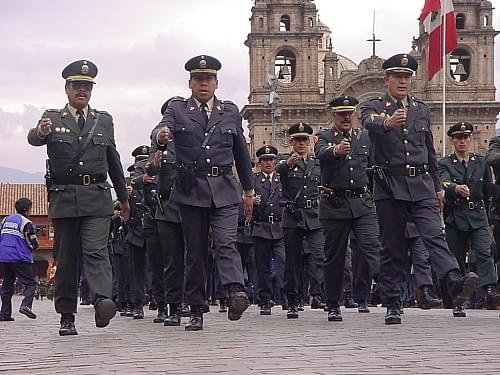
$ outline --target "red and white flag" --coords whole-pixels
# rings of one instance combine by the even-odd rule
[[[446,17],[445,44],[445,54],[452,52],[457,47],[457,36],[454,9],[452,0],[426,0],[419,19],[424,26],[429,35],[428,64],[428,80],[430,81],[435,74],[442,68],[443,52],[443,31],[444,17]]]

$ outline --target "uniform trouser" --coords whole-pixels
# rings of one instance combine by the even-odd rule
[[[168,221],[162,221],[157,221],[163,254],[164,268],[163,277],[165,297],[164,298],[165,304],[179,304],[183,302],[184,270],[184,262],[185,250],[183,233],[181,224]]]
[[[441,218],[434,198],[414,202],[390,199],[376,201],[376,207],[382,239],[382,243],[379,282],[381,297],[384,302],[393,302],[399,299],[407,250],[405,240],[405,230],[409,217],[414,222],[421,235],[424,245],[429,252],[431,264],[439,280],[443,280],[448,272],[459,268],[456,258],[449,250],[441,230]]]
[[[433,286],[432,271],[429,258],[429,253],[425,247],[421,237],[414,237],[406,239],[407,247],[410,253],[411,262],[411,266],[413,266],[413,272],[415,283],[417,288],[420,288],[424,286]]]
[[[132,304],[136,306],[142,306],[145,302],[145,276],[146,254],[146,246],[139,247],[127,242],[128,254],[129,254],[130,280],[130,299]]]
[[[344,269],[343,278],[343,286],[344,292],[347,292],[352,293],[353,289],[353,273],[352,256],[352,252],[350,247],[348,247],[346,252]]]
[[[237,242],[237,249],[240,256],[243,273],[245,274],[245,270],[247,275],[247,280],[249,279],[248,264],[249,254],[250,248],[251,248],[253,244],[240,242]]]
[[[313,258],[315,266],[311,276],[310,294],[313,296],[319,296],[321,293],[321,287],[323,283],[323,271],[321,263],[323,260],[323,246],[324,242],[323,237],[323,233],[321,229],[311,230],[306,230],[299,228],[283,228],[285,248],[285,262],[284,289],[285,293],[293,298],[297,297],[299,293],[299,288],[302,269],[302,263],[303,245],[304,237],[308,244]]]
[[[151,273],[151,283],[152,295],[160,308],[165,307],[164,276],[164,259],[161,242],[156,220],[150,217],[144,216],[144,234]]]
[[[370,268],[368,262],[359,249],[357,239],[351,238],[350,241],[351,252],[353,267],[353,297],[355,302],[362,303],[367,301],[366,299],[369,294],[371,290],[372,280],[372,276],[370,272]]]
[[[55,278],[55,308],[57,313],[75,313],[77,309],[78,285],[78,255],[81,251],[83,262],[90,291],[91,302],[95,303],[97,297],[112,298],[112,270],[109,258],[109,252],[107,246],[111,216],[104,217],[83,217],[52,219],[54,225],[57,268]]]
[[[14,288],[16,277],[17,277],[19,283],[25,288],[23,293],[24,297],[21,303],[21,306],[25,306],[31,309],[36,288],[36,284],[33,272],[33,263],[17,262],[14,263],[3,263],[4,269],[4,277],[0,291],[2,305],[1,307],[0,316],[5,317],[10,317],[12,314],[12,304],[11,300],[14,293]]]
[[[283,284],[285,256],[284,241],[283,239],[267,239],[259,237],[254,237],[256,267],[258,280],[257,285],[257,291],[259,303],[263,303],[270,300],[271,296],[273,296],[273,288],[271,266],[271,259],[275,259],[275,275],[276,289],[282,290]],[[274,300],[279,300],[281,296],[274,296]]]
[[[236,247],[236,236],[238,220],[238,207],[236,204],[217,208],[210,208],[181,205],[180,212],[187,252],[186,257],[185,302],[190,305],[200,305],[206,302],[207,264],[208,256],[208,232],[211,227],[214,244],[214,252],[215,262],[222,285],[226,287],[230,284],[238,284],[243,287],[244,283],[240,257]]]
[[[369,265],[369,280],[374,275],[378,274],[379,270],[379,260],[380,244],[378,239],[379,235],[375,211],[357,218],[344,220],[321,220],[322,225],[325,233],[325,286],[327,299],[327,303],[333,305],[338,303],[342,293],[343,283],[343,277],[346,253],[350,232],[352,231],[356,237],[358,250],[362,253]],[[359,299],[366,301],[368,297],[368,292]]]
[[[446,234],[446,240],[450,249],[456,257],[462,274],[464,274],[466,270],[465,262],[467,253],[470,245],[470,250],[474,255],[476,268],[480,281],[480,286],[496,285],[497,281],[497,276],[494,261],[491,252],[491,245],[490,234],[488,226],[484,226],[474,230],[465,231],[461,231],[451,225],[447,225],[445,230]]]
[[[81,254],[79,256],[79,265],[78,263],[80,277],[79,275],[80,298],[82,301],[86,301],[90,300],[90,292],[89,287],[86,276],[85,269],[83,265],[83,258]]]
[[[129,273],[128,258],[126,254],[118,253],[112,254],[113,276],[114,280],[116,280],[116,300],[118,304],[122,307],[130,303],[130,290]]]

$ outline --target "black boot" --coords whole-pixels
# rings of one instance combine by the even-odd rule
[[[227,312],[227,305],[226,298],[221,298],[219,301],[219,312],[223,313]]]
[[[441,301],[438,299],[433,297],[432,292],[432,286],[425,285],[421,287],[420,305],[420,308],[424,309],[428,309],[437,308],[441,307]]]
[[[271,305],[269,300],[267,300],[263,302],[260,307],[260,315],[271,315]]]
[[[321,297],[318,295],[314,296],[313,295],[310,307],[312,309],[324,309],[325,305],[321,300]]]
[[[181,304],[180,313],[180,317],[190,317],[190,309],[189,305],[188,305],[184,303]]]
[[[128,305],[126,312],[126,315],[125,316],[129,317],[133,317],[135,312],[135,308],[134,305]]]
[[[297,304],[297,300],[296,296],[290,295],[288,297],[288,304],[287,319],[296,319],[299,317],[299,313]]]
[[[369,310],[368,303],[365,301],[363,301],[358,304],[358,312],[361,313],[370,313],[370,308]]]
[[[133,319],[144,319],[144,310],[142,305],[141,304],[137,304],[134,310]]]
[[[281,303],[282,309],[283,311],[287,311],[288,309],[288,301],[287,297],[283,294],[282,295],[282,299]]]
[[[458,268],[449,272],[446,276],[446,285],[451,296],[453,300],[453,306],[462,306],[470,298],[477,287],[479,283],[479,278],[477,274],[473,272],[467,273],[464,277],[460,275]]]
[[[341,321],[343,320],[340,307],[338,303],[330,304],[329,302],[328,313],[328,321]]]
[[[453,317],[466,317],[466,313],[464,308],[463,305],[457,305],[453,307]]]
[[[111,299],[107,298],[97,298],[94,306],[95,310],[95,321],[96,327],[101,328],[106,327],[109,323],[111,319],[115,316],[116,312],[116,305]]]
[[[347,308],[357,308],[358,306],[358,305],[354,300],[352,294],[352,292],[348,291],[347,290],[344,294],[344,307]]]
[[[75,326],[75,318],[74,314],[70,313],[62,313],[61,316],[60,326],[59,333],[60,336],[77,335],[78,335],[78,333]]]
[[[179,304],[169,304],[169,312],[168,316],[164,320],[164,326],[180,326],[181,320],[181,305]]]
[[[243,313],[250,305],[249,300],[247,294],[243,290],[243,286],[239,284],[234,283],[229,285],[228,290],[229,297],[228,320],[235,321],[240,319]]]
[[[156,316],[153,320],[153,323],[163,323],[166,318],[167,314],[166,313],[166,309],[162,307],[163,308],[158,307],[158,309],[157,318]]]
[[[388,325],[397,324],[401,324],[400,307],[400,303],[398,302],[390,302],[387,307],[387,311],[385,317],[385,324]]]
[[[203,329],[203,314],[201,310],[201,306],[199,305],[191,305],[191,309],[190,318],[189,322],[187,323],[185,327],[185,331],[198,331]]]
[[[500,296],[497,296],[496,291],[496,286],[494,285],[489,285],[485,287],[485,292],[486,296],[485,297],[487,309],[492,310],[496,310],[497,306],[499,302]]]

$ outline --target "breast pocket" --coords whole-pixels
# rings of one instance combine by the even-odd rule
[[[106,147],[110,145],[111,143],[109,138],[103,135],[94,135],[91,140],[92,146],[92,148],[87,150],[86,151],[88,158],[88,159],[99,160],[103,160],[106,152]]]
[[[237,133],[236,128],[231,126],[224,125],[220,128],[222,144],[225,146],[232,147],[234,138],[235,137]]]
[[[74,145],[75,139],[74,137],[70,135],[56,134],[52,134],[50,142],[50,156],[56,158],[64,159],[65,158],[70,158],[76,155],[76,149]]]
[[[416,144],[421,146],[425,144],[427,136],[428,136],[429,132],[428,128],[423,126],[419,126],[418,128],[417,126],[416,132],[417,136],[416,137]]]
[[[185,126],[180,126],[174,130],[174,143],[177,148],[179,146],[184,147],[192,147],[193,143],[193,134],[191,130],[191,129]]]

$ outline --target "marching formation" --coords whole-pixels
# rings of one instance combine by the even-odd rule
[[[433,145],[429,108],[411,94],[411,80],[418,66],[414,57],[400,53],[384,61],[386,94],[360,103],[352,96],[341,96],[330,101],[332,127],[315,134],[312,125],[298,120],[289,127],[290,153],[280,155],[274,146],[265,144],[255,152],[256,165],[252,165],[237,105],[215,97],[221,63],[209,55],[195,56],[184,65],[189,74],[190,98],[172,97],[161,106],[161,121],[150,132],[151,145],[140,145],[131,153],[136,162],[128,168],[130,176],[125,178],[115,143],[112,116],[88,106],[98,68],[88,60],[74,61],[62,71],[68,102],[62,109],[45,111],[37,126],[28,133],[29,144],[47,147],[49,215],[54,225],[56,262],[55,309],[61,316],[60,335],[77,335],[75,319],[81,270],[85,271],[97,327],[106,327],[116,313],[143,320],[146,299],[157,305],[158,314],[153,323],[179,327],[182,317],[189,317],[185,331],[203,330],[204,314],[216,300],[231,321],[238,321],[251,303],[259,304],[261,316],[271,315],[274,305],[282,305],[288,319],[297,319],[305,304],[327,311],[327,321],[343,321],[341,305],[366,313],[380,302],[387,307],[384,324],[400,324],[403,308],[418,302],[421,308],[451,307],[453,317],[466,317],[465,307],[477,304],[496,310],[497,272],[493,226],[498,216],[496,200],[499,189],[490,171],[500,168],[500,139],[494,138],[485,157],[469,151],[473,126],[466,122],[455,123],[448,132],[454,152],[439,161]],[[10,291],[2,288],[2,321],[11,316]],[[7,231],[2,224],[1,260]],[[111,189],[115,189],[117,201],[113,203]]]

